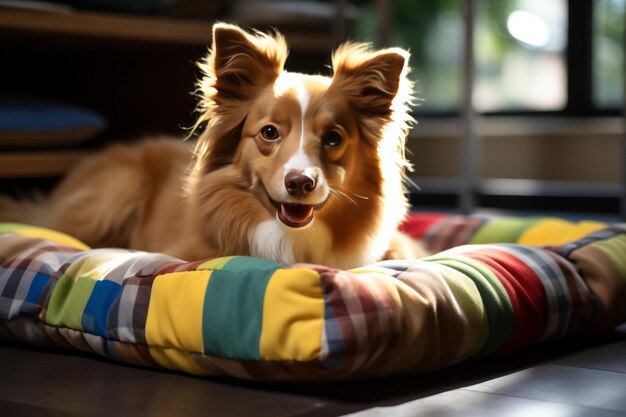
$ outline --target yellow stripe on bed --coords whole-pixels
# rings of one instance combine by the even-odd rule
[[[263,322],[260,343],[260,360],[289,360],[306,361],[318,358],[321,350],[322,333],[324,322],[324,302],[319,274],[314,270],[303,268],[277,270],[272,277],[268,284],[265,295],[263,311]]]
[[[553,218],[548,218],[538,222],[527,230],[521,235],[518,243],[526,245],[553,245],[564,244],[581,238],[596,231],[606,228],[606,224],[594,221],[583,221],[575,223],[564,220]]]
[[[23,236],[49,240],[58,243],[82,250],[88,250],[91,248],[77,239],[61,232],[29,225],[17,223],[0,223],[0,233],[15,233]]]
[[[189,355],[180,355],[177,350],[199,353],[203,352],[202,322],[205,294],[212,271],[188,271],[165,274],[157,277],[153,283],[145,330],[146,339],[155,360],[162,366],[171,368],[172,364],[185,371],[197,374],[200,370],[199,366],[193,361]],[[160,349],[162,348],[177,348],[175,349]]]

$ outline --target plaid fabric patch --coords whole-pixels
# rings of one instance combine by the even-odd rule
[[[463,216],[453,216],[436,223],[426,234],[423,239],[426,244],[427,249],[433,252],[438,252],[467,243],[480,227],[488,221],[488,219],[476,216],[467,217]]]
[[[151,291],[155,276],[144,276],[142,277],[133,277],[129,278],[124,281],[120,295],[111,307],[108,325],[107,337],[129,343],[135,343],[146,344],[145,330]]]
[[[377,357],[383,352],[394,347],[400,327],[397,304],[386,286],[379,284],[380,275],[376,272],[357,274],[344,271],[326,270],[318,269],[322,282],[326,305],[321,363],[328,368],[341,368],[355,372],[367,366],[372,359]]]
[[[46,302],[58,276],[58,271],[62,270],[64,264],[79,250],[59,245],[55,245],[47,241],[36,241],[33,245],[27,248],[18,258],[5,260],[0,267],[0,319],[11,320],[21,315],[35,315]],[[0,235],[0,248],[4,239],[28,239],[11,235]]]

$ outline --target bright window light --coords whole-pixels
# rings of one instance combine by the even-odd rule
[[[516,10],[510,14],[507,20],[507,28],[510,34],[517,40],[533,47],[541,48],[546,46],[550,40],[550,29],[546,21],[536,15],[526,11],[520,10]]]

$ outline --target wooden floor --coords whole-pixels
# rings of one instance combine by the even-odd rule
[[[172,373],[142,369],[115,363],[94,356],[61,351],[52,352],[11,344],[0,344],[0,416],[135,416],[254,416],[334,416],[352,413],[358,416],[527,416],[531,417],[550,416],[567,417],[626,416],[626,325],[606,334],[566,340],[530,348],[520,353],[471,361],[428,374],[382,380],[317,384],[313,385],[253,383],[227,379],[206,379]]]

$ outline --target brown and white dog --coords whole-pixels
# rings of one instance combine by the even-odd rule
[[[37,201],[15,201],[5,197],[0,200],[0,219],[40,225],[69,233],[94,247],[113,246],[168,253],[189,260],[231,255],[247,255],[269,258],[284,263],[307,262],[342,268],[361,266],[387,257],[415,257],[416,247],[396,231],[408,208],[403,181],[405,138],[412,119],[407,112],[413,87],[407,78],[408,52],[397,48],[371,51],[366,44],[343,44],[332,56],[333,77],[288,72],[283,69],[288,51],[282,35],[250,34],[233,25],[218,23],[213,27],[213,46],[201,66],[204,76],[199,85],[201,115],[195,129],[200,133],[193,153],[189,144],[168,140],[147,141],[137,145],[116,146],[77,165],[48,199]]]

